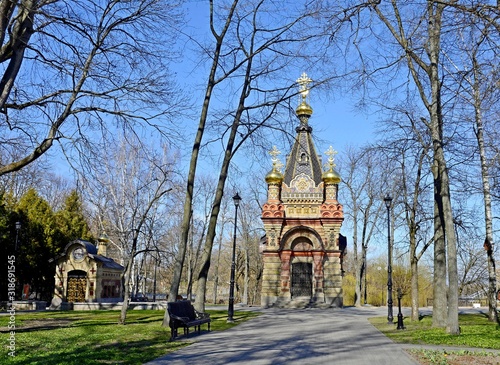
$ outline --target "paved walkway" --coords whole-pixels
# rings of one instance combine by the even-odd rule
[[[350,307],[341,309],[310,309],[292,310],[264,309],[262,315],[226,331],[205,333],[190,337],[195,343],[170,354],[147,363],[147,365],[212,365],[225,364],[264,365],[268,364],[307,365],[324,364],[347,365],[394,365],[418,365],[402,348],[383,335],[368,322],[368,318],[374,316],[383,316],[388,312],[382,308],[367,307],[359,308]]]

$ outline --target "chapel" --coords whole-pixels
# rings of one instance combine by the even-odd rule
[[[338,201],[338,188],[341,178],[335,170],[334,156],[336,153],[331,146],[325,153],[329,158],[323,169],[322,157],[317,154],[312,137],[312,127],[308,124],[313,111],[309,103],[309,86],[312,81],[304,72],[298,80],[300,100],[296,112],[299,122],[294,143],[284,165],[280,161],[278,157],[280,153],[275,146],[271,152],[272,170],[264,177],[268,186],[267,201],[263,206],[261,218],[265,229],[262,252],[264,269],[262,280],[261,303],[263,307],[277,306],[282,307],[343,307],[342,283],[343,273],[343,263],[347,242],[345,237],[339,233],[344,217],[342,205]]]
[[[111,258],[107,256],[107,246],[109,239],[104,235],[98,239],[98,247],[92,243],[88,241],[80,239],[68,243],[59,257],[55,259],[56,263],[54,299],[52,301],[52,306],[59,306],[63,303],[96,302],[118,302],[123,300],[122,281],[122,276],[124,271],[124,267],[116,262]]]

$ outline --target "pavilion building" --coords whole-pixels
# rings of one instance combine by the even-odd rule
[[[52,301],[52,307],[60,307],[64,303],[80,303],[105,302],[109,303],[118,302],[123,300],[122,279],[124,267],[116,262],[111,258],[107,256],[107,245],[109,241],[106,237],[100,237],[98,247],[88,241],[80,239],[68,243],[59,257],[55,259],[56,263],[55,284],[54,297]]]
[[[313,81],[304,73],[298,80],[301,101],[295,112],[300,122],[296,130],[296,139],[282,171],[283,165],[277,157],[280,153],[275,146],[271,152],[273,167],[265,179],[268,186],[267,202],[263,206],[262,219],[266,233],[262,252],[264,265],[262,282],[261,303],[263,307],[276,306],[302,307],[307,306],[332,307],[342,307],[343,303],[342,282],[343,274],[343,260],[346,250],[346,238],[339,233],[344,218],[342,205],[338,201],[338,188],[341,178],[335,170],[334,157],[335,152],[331,146],[326,153],[329,157],[325,169],[322,168],[322,158],[317,154],[312,137],[312,128],[308,123],[313,111],[308,102],[309,84]]]

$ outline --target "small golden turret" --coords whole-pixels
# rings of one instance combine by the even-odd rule
[[[280,170],[283,165],[282,164],[279,160],[277,156],[281,153],[277,148],[276,146],[273,146],[273,148],[269,153],[272,157],[273,167],[271,171],[266,175],[265,180],[268,184],[280,184],[283,180],[284,179],[283,175]]]
[[[324,153],[329,156],[328,161],[327,169],[322,175],[322,179],[325,183],[326,184],[338,184],[341,182],[341,178],[339,174],[334,170],[335,165],[333,156],[337,153],[333,148],[331,145],[328,150]]]
[[[283,176],[275,166],[273,166],[273,169],[266,175],[265,180],[267,184],[278,184],[282,182],[284,177]]]

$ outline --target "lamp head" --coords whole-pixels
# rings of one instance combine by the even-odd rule
[[[388,210],[391,206],[392,200],[392,197],[388,194],[384,197],[384,201],[387,208]]]
[[[237,192],[234,197],[233,195],[233,198],[234,204],[237,208],[239,206],[241,199],[241,198]]]

